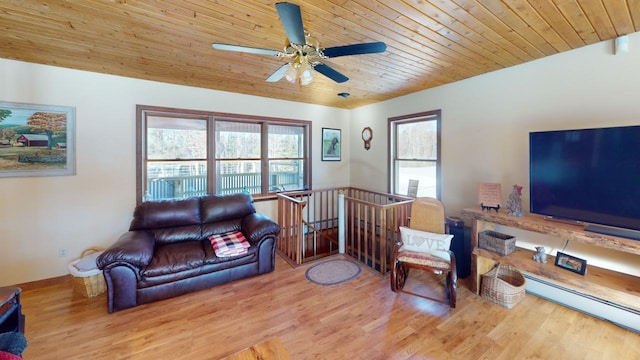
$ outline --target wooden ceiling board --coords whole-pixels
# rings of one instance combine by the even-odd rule
[[[529,11],[534,12],[539,16],[533,19],[533,23],[542,24],[546,24],[550,27],[549,32],[551,30],[557,34],[557,38],[556,43],[560,44],[561,48],[555,47],[560,51],[565,51],[570,49],[582,47],[585,43],[560,10],[554,3],[547,0],[529,0],[531,7]],[[543,25],[539,31],[545,31],[546,29]]]
[[[579,3],[590,22],[593,26],[601,40],[611,39],[615,38],[618,34],[616,34],[615,28],[603,3],[601,0],[580,0]]]
[[[552,55],[558,52],[557,51],[550,42],[532,28],[521,18],[506,4],[493,0],[477,0],[495,16],[505,23],[505,24],[510,30],[508,31],[514,31],[524,38],[527,43],[526,46],[532,46],[545,55]]]
[[[489,51],[496,52],[496,48],[503,49],[499,52],[504,54],[508,57],[516,64],[524,61],[528,61],[534,58],[515,45],[500,34],[498,30],[493,28],[476,17],[465,9],[459,6],[450,0],[438,0],[434,2],[437,7],[449,14],[456,21],[463,24],[469,28],[464,34],[468,34],[477,33],[489,42],[485,47]],[[492,25],[496,23],[491,22]]]
[[[629,1],[628,5],[632,19],[633,23],[635,24],[634,27],[637,30],[639,26],[640,22],[640,1]]]
[[[457,19],[435,5],[419,0],[411,0],[410,3],[417,12],[410,11],[412,15],[412,20],[418,24],[425,25],[420,23],[421,19],[430,18],[437,19],[438,23],[433,22],[427,26],[432,30],[448,40],[447,46],[451,48],[450,43],[462,45],[472,58],[480,59],[487,58],[486,62],[498,64],[499,66],[506,67],[514,65],[518,63],[517,59],[508,52],[497,52],[493,51],[496,45],[484,37],[481,33],[473,31],[467,26],[467,22],[463,19]]]
[[[488,9],[475,1],[459,0],[454,0],[459,6],[480,22],[497,33],[497,36],[503,39],[526,55],[527,56],[520,59],[524,62],[539,58],[545,56],[543,52],[536,48],[531,46],[529,42],[520,34],[514,31],[503,21]],[[441,0],[444,2],[448,2],[450,0]]]
[[[387,52],[378,54],[339,57],[322,61],[351,79],[339,85],[318,73],[313,84],[304,87],[284,80],[268,84],[265,79],[289,60],[282,58],[216,50],[210,46],[214,42],[277,50],[284,48],[287,38],[272,0],[5,0],[0,3],[0,57],[18,60],[156,81],[343,108],[352,108],[431,88],[635,32],[640,30],[640,1],[622,0],[310,0],[290,1],[300,6],[305,29],[325,47],[348,45],[363,42],[381,41],[387,43]],[[346,100],[336,95],[341,92],[351,93]]]
[[[633,21],[631,16],[630,9],[626,3],[638,3],[638,0],[603,0],[604,5],[607,10],[607,13],[610,14],[611,20],[618,35],[626,34],[634,32],[634,28]]]
[[[554,0],[554,3],[565,18],[576,31],[585,44],[590,44],[598,42],[600,40],[594,28],[579,5],[575,0]]]

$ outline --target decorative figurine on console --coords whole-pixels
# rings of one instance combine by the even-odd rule
[[[513,185],[513,189],[511,194],[509,196],[507,202],[507,212],[509,215],[521,217],[523,216],[521,194],[522,196],[522,186],[517,185]]]
[[[543,263],[547,263],[547,255],[545,251],[545,248],[540,246],[538,246],[534,248],[536,248],[536,251],[533,255],[533,260],[535,260],[537,262]]]

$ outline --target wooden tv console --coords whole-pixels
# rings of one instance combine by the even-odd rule
[[[483,211],[479,209],[465,209],[461,211],[463,217],[472,219],[471,243],[472,249],[471,269],[472,275],[472,292],[479,293],[481,275],[492,269],[497,262],[509,264],[524,272],[566,288],[571,289],[638,310],[640,310],[640,277],[635,276],[593,266],[588,264],[587,273],[583,276],[558,267],[554,265],[555,260],[554,256],[548,256],[547,263],[539,263],[532,260],[533,251],[517,247],[518,245],[516,236],[516,251],[510,255],[504,256],[482,249],[478,247],[478,232],[486,230],[495,230],[497,225],[520,229],[549,235],[573,242],[579,242],[593,246],[611,249],[616,251],[640,255],[640,241],[594,233],[584,231],[582,226],[548,221],[542,216],[527,214],[523,217],[517,217],[493,211]]]

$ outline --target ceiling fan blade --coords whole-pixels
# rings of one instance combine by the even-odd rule
[[[319,64],[314,65],[314,69],[318,72],[338,83],[342,83],[347,81],[349,78],[327,65],[322,63],[317,63]]]
[[[289,40],[293,44],[302,45],[306,44],[305,36],[300,7],[297,5],[285,2],[281,2],[274,4],[279,15],[282,24]]]
[[[380,53],[385,51],[387,47],[385,43],[381,42],[373,42],[369,43],[363,43],[343,46],[333,47],[327,48],[322,51],[324,55],[329,58],[333,58],[341,56],[354,55],[368,54],[375,53]]]
[[[236,45],[223,44],[217,43],[213,43],[212,46],[214,49],[228,51],[241,52],[254,54],[263,55],[277,56],[279,52],[277,50],[273,50],[258,48],[249,47]]]
[[[284,77],[285,73],[291,65],[288,63],[282,66],[269,76],[266,80],[268,82],[276,82],[280,80]]]

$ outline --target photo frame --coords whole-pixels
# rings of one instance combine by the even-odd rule
[[[486,210],[491,211],[492,209],[498,212],[502,204],[502,200],[501,183],[478,183],[478,203],[480,204],[482,211]]]
[[[555,260],[555,265],[570,271],[583,275],[586,273],[587,261],[558,251]]]
[[[322,161],[341,161],[341,129],[322,128],[322,150]]]
[[[30,104],[7,102],[0,102],[0,177],[58,176],[69,175],[75,175],[75,107]]]

